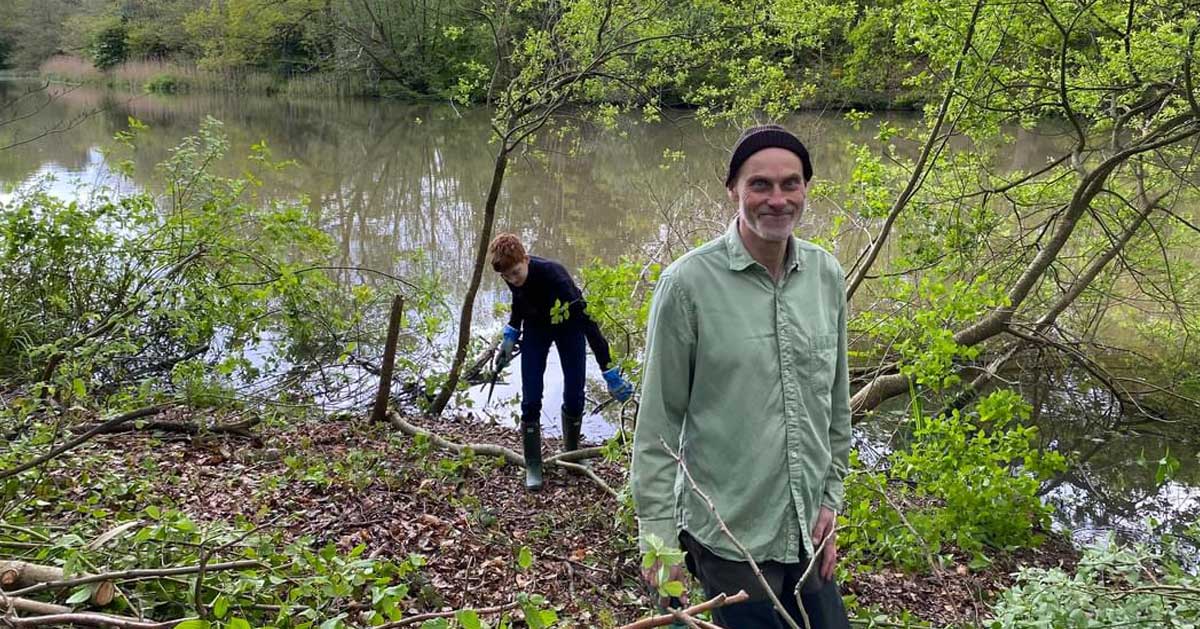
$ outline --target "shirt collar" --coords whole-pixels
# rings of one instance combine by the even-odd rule
[[[735,216],[731,222],[725,234],[725,241],[729,262],[729,269],[735,271],[742,271],[758,263],[745,248],[738,230],[739,217]],[[784,270],[788,272],[802,270],[804,266],[798,254],[797,237],[789,236],[787,256],[784,265]]]

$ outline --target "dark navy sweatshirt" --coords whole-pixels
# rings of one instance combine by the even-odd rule
[[[531,327],[550,329],[553,325],[551,311],[556,301],[568,305],[569,316],[557,326],[577,326],[584,334],[600,367],[604,370],[610,368],[611,358],[609,346],[595,321],[586,313],[586,303],[581,292],[563,265],[555,261],[530,255],[528,276],[524,284],[518,287],[506,282],[513,295],[512,309],[508,324],[518,330]]]

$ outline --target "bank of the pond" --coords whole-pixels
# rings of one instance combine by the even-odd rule
[[[88,113],[79,126],[48,141],[0,153],[0,200],[20,186],[42,186],[51,194],[75,200],[112,181],[136,190],[155,190],[154,167],[209,114],[223,120],[234,145],[243,148],[264,139],[278,159],[295,161],[291,168],[265,174],[257,191],[265,198],[306,198],[315,223],[334,239],[339,266],[363,266],[410,278],[440,276],[445,308],[435,318],[452,320],[470,270],[477,232],[476,207],[486,188],[490,162],[487,111],[345,99],[292,100],[243,95],[140,96],[79,88],[55,100],[37,115],[7,128],[37,130],[49,120],[69,120]],[[702,191],[719,188],[729,135],[685,120],[651,125],[623,120],[625,136],[584,129],[576,140],[548,140],[546,155],[527,154],[507,182],[496,229],[519,231],[535,253],[562,260],[569,269],[580,269],[596,258],[610,262],[657,245],[665,222],[681,222],[693,231],[668,236],[665,248],[677,256],[703,234],[722,228],[729,214]],[[1039,437],[1046,448],[1091,453],[1082,473],[1071,475],[1049,499],[1059,506],[1059,526],[1083,542],[1100,542],[1113,528],[1137,533],[1145,516],[1172,513],[1179,519],[1194,518],[1196,508],[1162,510],[1195,503],[1200,462],[1168,436],[1109,434],[1093,412],[1114,407],[1077,379],[1063,378],[1040,387],[1021,385],[1044,424]],[[812,153],[820,157],[822,182],[850,181],[855,164],[847,144],[874,146],[875,121],[856,126],[838,116],[800,114],[787,122],[806,133]],[[466,392],[474,407],[459,409],[501,426],[510,425],[520,376],[514,368],[498,386],[492,405],[485,407],[486,391],[478,385]],[[131,179],[120,178],[104,150],[114,133],[126,130],[130,115],[147,123],[133,158],[139,168]],[[481,290],[474,319],[480,334],[499,331],[508,289],[488,273]],[[1010,167],[1025,170],[1044,161],[1059,139],[1016,128]],[[806,233],[826,233],[838,216],[832,184],[815,197],[801,229]],[[349,364],[322,366],[319,376],[343,375],[369,394],[373,377]],[[546,433],[557,431],[557,367],[547,368]],[[374,276],[338,271],[331,274],[342,285],[394,290]],[[612,434],[618,421],[608,415],[589,418],[585,433],[595,440]],[[236,174],[255,166],[235,148],[226,172]],[[1162,484],[1155,478],[1168,452],[1178,463]],[[603,391],[594,372],[592,393],[598,402]],[[851,232],[839,251],[854,250]],[[334,388],[347,393],[346,380],[334,379]],[[904,116],[888,124],[916,123]],[[365,342],[358,353],[370,354]]]
[[[255,440],[228,434],[179,435],[147,426],[126,434],[102,436],[48,464],[36,480],[38,498],[8,504],[6,521],[29,528],[51,527],[86,535],[148,512],[180,511],[202,528],[242,522],[283,532],[279,544],[304,538],[314,551],[331,544],[338,553],[399,561],[417,554],[424,558],[419,571],[406,580],[408,593],[400,602],[406,615],[442,610],[507,604],[522,592],[543,594],[566,627],[612,627],[648,614],[629,510],[586,478],[550,469],[545,491],[531,495],[523,489],[521,471],[483,456],[466,457],[438,449],[429,441],[402,436],[389,426],[368,424],[363,417],[342,417],[295,422],[267,422],[254,428]],[[850,608],[864,621],[882,613],[895,620],[904,615],[940,626],[969,625],[988,618],[989,602],[1011,583],[1016,566],[1072,567],[1076,556],[1064,539],[1051,536],[1042,548],[1001,554],[987,569],[968,569],[966,557],[953,557],[941,574],[913,574],[886,567],[842,566]],[[456,417],[426,425],[458,443],[491,443],[520,450],[514,433]],[[623,463],[599,460],[591,468],[611,486],[621,487],[625,473]],[[180,410],[171,420],[227,421],[208,412]],[[153,606],[188,605],[190,601],[142,601]],[[330,600],[331,616],[350,601]],[[78,483],[79,470],[88,470],[89,483]],[[530,554],[529,566],[518,560],[524,550]],[[558,448],[557,439],[548,439],[546,448]]]
[[[316,70],[283,74],[247,67],[206,68],[190,60],[149,59],[123,61],[111,67],[100,69],[83,57],[61,54],[48,59],[35,70],[16,73],[13,77],[51,80],[70,84],[166,95],[187,94],[246,94],[285,98],[309,97],[320,98],[359,98],[380,99],[409,104],[448,102],[453,96],[450,89],[439,92],[418,91],[380,77],[370,77],[366,74]],[[794,111],[820,111],[915,112],[925,106],[927,94],[923,90],[899,88],[872,90],[844,86],[835,81],[830,82],[794,104]],[[668,109],[689,110],[695,106],[678,97],[664,104]]]

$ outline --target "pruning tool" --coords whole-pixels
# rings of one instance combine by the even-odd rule
[[[504,360],[503,355],[499,352],[496,353],[493,365],[493,372],[490,381],[487,401],[485,405],[490,405],[494,391],[495,386],[500,374],[507,366],[511,360],[520,354],[520,343],[515,344],[508,361]]]
[[[615,402],[617,402],[616,398],[610,395],[607,399],[603,401],[598,403],[593,407],[589,413],[589,415],[598,413],[606,408]]]

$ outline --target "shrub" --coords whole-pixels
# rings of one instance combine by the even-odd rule
[[[891,453],[886,471],[853,473],[848,480],[842,540],[850,552],[911,568],[921,568],[942,554],[950,543],[975,557],[975,563],[987,563],[985,549],[1038,546],[1042,540],[1038,531],[1047,524],[1051,508],[1041,502],[1038,493],[1041,481],[1066,468],[1066,461],[1060,453],[1039,451],[1035,442],[1036,427],[1021,425],[1029,416],[1030,406],[1012,390],[998,390],[979,402],[972,412],[929,417],[914,412],[912,441],[908,447]],[[859,467],[856,456],[851,467]]]
[[[178,92],[184,84],[178,77],[170,74],[160,74],[153,77],[143,85],[143,90],[148,93],[161,93],[165,94]]]
[[[1173,562],[1140,547],[1120,547],[1110,541],[1106,546],[1087,549],[1073,576],[1058,568],[1022,568],[1017,574],[1017,583],[1001,595],[994,608],[995,620],[991,629],[1031,627],[1051,629],[1095,629],[1113,627],[1196,627],[1200,622],[1200,578],[1186,572]]]

